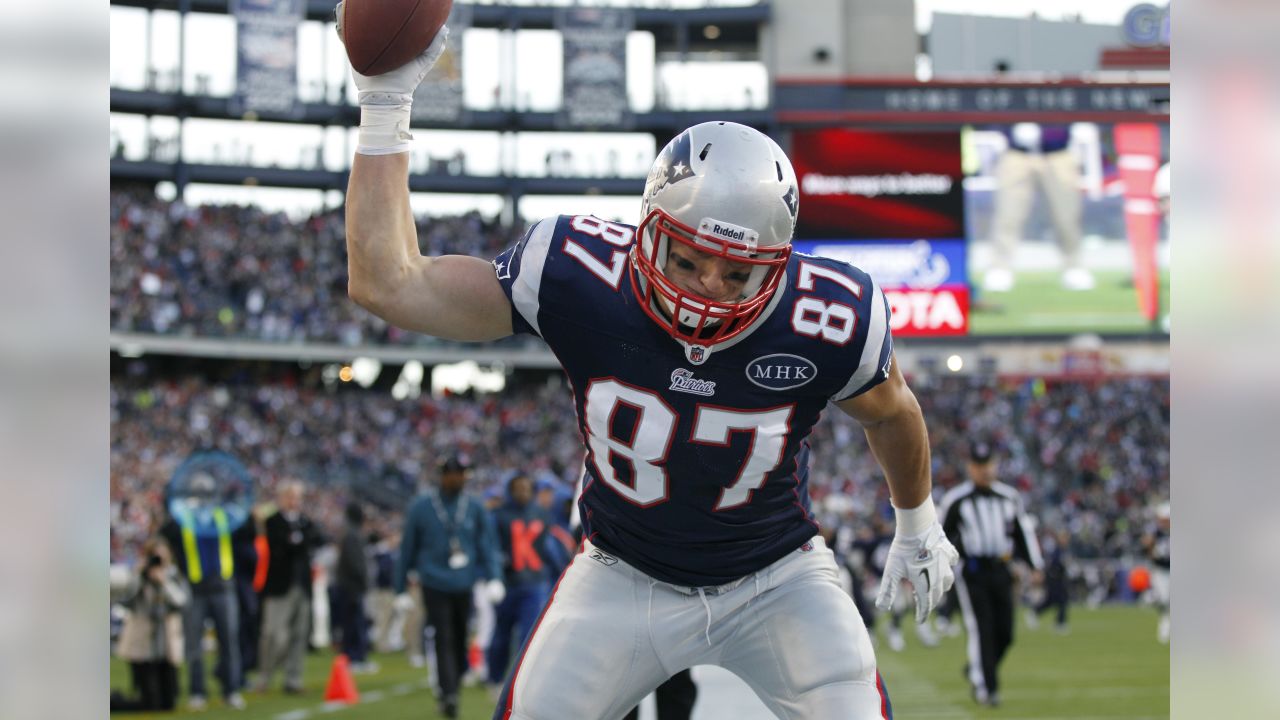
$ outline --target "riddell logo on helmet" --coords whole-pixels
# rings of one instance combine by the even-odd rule
[[[746,244],[753,247],[757,244],[759,235],[754,231],[745,227],[709,218],[705,218],[701,221],[699,229],[701,234],[715,236],[723,239]]]
[[[745,239],[745,230],[731,228],[722,226],[719,224],[713,224],[713,233],[727,238],[740,241]]]

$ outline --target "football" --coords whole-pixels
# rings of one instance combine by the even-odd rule
[[[446,21],[452,8],[452,0],[345,0],[340,10],[339,26],[346,53],[353,68],[362,75],[378,75],[395,69],[407,63],[427,48]]]

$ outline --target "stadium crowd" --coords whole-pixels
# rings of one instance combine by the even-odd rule
[[[311,374],[286,375],[271,380],[247,371],[216,382],[193,376],[159,380],[143,375],[117,375],[111,386],[112,444],[112,560],[131,562],[162,510],[163,488],[174,468],[194,449],[225,449],[245,461],[265,497],[285,478],[301,478],[315,489],[311,512],[322,524],[338,530],[343,505],[357,497],[390,509],[405,503],[429,476],[437,458],[459,451],[469,454],[476,471],[470,489],[483,494],[519,469],[567,494],[581,466],[582,452],[568,389],[553,381],[491,395],[430,397],[398,401],[385,391],[360,389],[352,384],[327,389]],[[1004,451],[1002,477],[1026,494],[1045,531],[1069,530],[1073,555],[1082,558],[1118,557],[1137,546],[1149,507],[1169,497],[1169,387],[1167,378],[1056,381],[949,376],[914,380],[930,428],[935,482],[939,493],[960,481],[968,439],[975,431],[993,435]],[[827,499],[838,495],[857,516],[886,515],[890,512],[884,484],[857,425],[839,413],[829,413],[814,433],[810,488],[816,511],[830,521]]]
[[[325,342],[353,346],[365,343],[414,344],[430,340],[389,326],[345,299],[347,282],[344,221],[341,209],[322,212],[301,220],[251,206],[189,206],[180,201],[161,201],[149,190],[115,189],[110,198],[111,326],[114,331],[168,334],[205,337],[234,337],[279,342]],[[426,255],[463,254],[491,257],[520,237],[524,229],[507,227],[473,212],[461,216],[418,220],[421,251]]]

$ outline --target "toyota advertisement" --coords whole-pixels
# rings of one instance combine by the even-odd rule
[[[879,132],[836,128],[794,132],[791,155],[800,187],[800,209],[795,247],[801,252],[845,260],[869,272],[884,289],[892,310],[891,329],[898,336],[955,336],[969,333],[970,301],[959,132]]]

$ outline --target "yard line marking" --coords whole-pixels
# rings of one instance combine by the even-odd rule
[[[311,711],[306,709],[300,709],[286,712],[276,715],[273,720],[304,720],[311,715]]]

